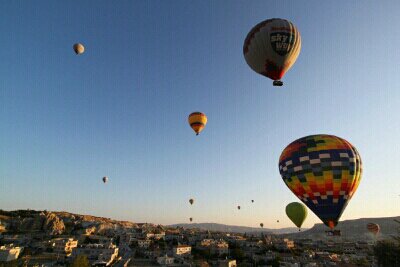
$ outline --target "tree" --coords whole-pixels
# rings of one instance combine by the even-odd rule
[[[267,261],[267,265],[271,265],[273,267],[279,267],[280,265],[281,257],[279,256],[278,255],[275,259]]]
[[[397,232],[399,232],[398,236],[394,236],[392,240],[386,240],[377,242],[377,243],[374,247],[374,255],[376,256],[378,263],[379,266],[391,267],[400,266],[400,230]],[[400,221],[395,220],[396,222],[400,224]]]
[[[374,253],[377,259],[379,267],[380,266],[384,266],[391,267],[400,266],[400,245],[392,241],[384,240],[386,241],[379,241],[374,247]]]
[[[90,267],[90,264],[88,260],[86,255],[78,255],[75,259],[70,266],[71,267]]]
[[[166,242],[163,240],[162,239],[159,243],[160,250],[161,249],[165,249],[167,246]]]
[[[239,248],[235,248],[234,250],[233,248],[231,255],[232,257],[240,262],[245,258],[245,256],[243,250]]]
[[[120,236],[118,236],[117,235],[116,240],[115,242],[118,247],[120,244]]]
[[[370,265],[367,259],[363,258],[364,259],[356,259],[351,262],[357,266],[370,266]]]
[[[4,263],[0,263],[0,267],[18,267],[18,262],[17,260],[13,260],[13,261],[6,262]]]

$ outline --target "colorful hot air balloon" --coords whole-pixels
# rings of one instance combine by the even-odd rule
[[[237,206],[237,207],[239,211],[241,207],[239,206]]]
[[[378,224],[372,223],[368,223],[367,226],[368,231],[372,233],[376,236],[379,234],[380,230],[380,226]]]
[[[195,131],[196,135],[200,135],[198,134],[203,130],[207,123],[207,117],[204,113],[198,112],[194,112],[189,115],[188,120],[189,123],[191,128]]]
[[[191,223],[193,219],[192,217],[189,218],[190,220]]]
[[[286,147],[282,153],[279,160],[279,167],[280,173],[285,183],[296,196],[321,219],[323,223],[332,229],[336,226],[341,216],[349,201],[355,192],[361,179],[362,169],[362,164],[360,156],[354,146],[344,139],[331,135],[312,135],[296,140]]]
[[[76,54],[79,55],[83,53],[84,53],[85,48],[84,47],[81,43],[77,43],[73,45],[73,48]]]
[[[106,176],[102,178],[103,183],[107,183],[108,181],[108,176],[107,178]]]
[[[194,202],[194,199],[192,197],[190,200],[189,198],[189,202],[192,206]]]
[[[296,202],[291,202],[293,203],[289,203],[286,207],[286,213],[287,215],[294,224],[300,229],[303,223],[306,218],[308,213],[306,208],[303,204]]]
[[[247,63],[254,71],[271,79],[274,80],[273,86],[280,86],[284,84],[280,80],[284,75],[292,66],[295,62],[301,50],[301,39],[300,34],[295,26],[287,20],[283,19],[273,18],[262,22],[253,27],[246,37],[243,48],[244,57]]]
[[[263,228],[264,224],[262,223],[260,223],[260,227]]]

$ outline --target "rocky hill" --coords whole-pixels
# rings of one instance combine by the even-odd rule
[[[125,221],[118,221],[100,217],[74,214],[66,212],[53,212],[28,210],[6,211],[0,210],[0,232],[17,233],[42,232],[51,235],[76,234],[85,234],[112,235],[120,229],[125,228],[138,228],[137,224]]]

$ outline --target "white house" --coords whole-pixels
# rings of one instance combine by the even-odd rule
[[[191,246],[185,245],[179,245],[173,248],[173,254],[177,256],[190,255],[191,253]]]

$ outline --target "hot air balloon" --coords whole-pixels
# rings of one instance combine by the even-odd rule
[[[189,218],[190,220],[191,223],[193,219],[192,217]]]
[[[196,135],[200,135],[198,134],[203,130],[207,123],[207,117],[204,113],[198,112],[194,112],[189,115],[188,120],[189,123],[191,128],[195,131]]]
[[[254,200],[251,200],[252,203],[254,203]]]
[[[380,226],[378,224],[372,223],[368,223],[367,226],[368,231],[372,233],[376,236],[379,234],[380,230]]]
[[[84,47],[81,43],[77,43],[73,45],[73,48],[76,54],[79,55],[83,53],[84,53],[85,48]]]
[[[331,135],[311,135],[297,140],[288,145],[281,154],[279,161],[279,169],[283,180],[290,190],[309,208],[320,218],[323,223],[332,229],[336,226],[343,212],[357,188],[360,182],[362,173],[362,164],[360,156],[354,146],[344,139]]]
[[[264,224],[262,223],[260,223],[260,227],[263,228]]]
[[[108,176],[107,178],[106,176],[102,178],[103,183],[107,183],[108,181]]]
[[[192,197],[190,200],[189,198],[189,202],[192,206],[194,202],[194,199]]]
[[[299,232],[303,223],[307,216],[307,211],[306,207],[302,204],[297,202],[291,202],[293,203],[289,203],[286,207],[286,213],[289,218],[299,229]]]
[[[277,220],[277,223],[279,223],[279,220]]]
[[[301,39],[300,34],[295,26],[287,20],[283,19],[273,18],[262,22],[253,27],[246,37],[243,48],[243,54],[248,65],[256,72],[273,80],[273,86],[282,86],[283,82],[280,80],[284,75],[292,66],[295,62],[301,50]]]
[[[239,206],[237,206],[237,207],[239,211],[241,207]]]

